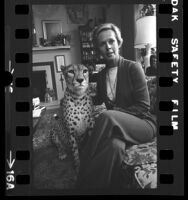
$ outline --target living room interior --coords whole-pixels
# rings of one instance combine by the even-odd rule
[[[123,5],[119,4],[105,5],[100,4],[93,5],[87,4],[89,5],[79,6],[75,5],[71,6],[63,5],[33,5],[33,90],[41,90],[35,86],[37,78],[41,83],[37,84],[37,85],[46,89],[50,90],[52,98],[45,105],[48,107],[53,106],[57,106],[64,93],[66,87],[64,79],[57,62],[58,58],[61,63],[62,59],[65,65],[77,63],[83,63],[82,46],[81,35],[79,31],[80,27],[87,26],[89,21],[91,21],[91,29],[96,25],[103,22],[110,22],[115,24],[121,29],[124,42],[121,51],[122,56],[128,59],[141,62],[142,57],[140,54],[140,49],[134,47],[136,33],[135,29],[136,25],[136,19],[139,18],[140,10],[143,6],[142,4],[134,5]],[[47,35],[57,34],[59,30],[60,35],[65,38],[65,44],[60,40],[54,44],[49,42],[50,39],[47,40]],[[44,96],[46,91],[42,89],[42,94],[40,94],[40,102],[45,102]],[[35,98],[37,95],[37,91],[33,91]],[[42,82],[46,77],[46,85]],[[142,46],[142,53],[145,49]],[[69,40],[65,37],[69,35]],[[79,20],[78,19],[79,14],[81,16]],[[92,65],[97,64],[93,62]],[[74,17],[77,16],[77,19]]]
[[[145,73],[150,64],[150,56],[156,53],[156,9],[155,5],[151,4],[146,5],[142,4],[93,4],[55,5],[47,5],[32,5],[33,21],[33,36],[32,61],[33,65],[32,72],[33,112],[33,180],[34,184],[37,189],[69,189],[74,187],[75,173],[71,166],[71,160],[62,161],[58,160],[57,151],[50,143],[49,136],[49,131],[51,120],[59,107],[60,101],[63,97],[66,88],[66,84],[61,69],[62,67],[71,64],[83,63],[87,65],[90,71],[90,76],[95,75],[105,66],[92,50],[92,45],[90,33],[95,26],[105,22],[110,22],[115,24],[121,29],[123,41],[123,45],[120,51],[122,56],[128,59],[140,62]],[[153,110],[155,110],[156,96],[156,84],[154,80],[157,75],[148,77],[146,76],[147,80],[153,80],[147,84],[151,89],[150,93],[152,101]],[[144,35],[147,30],[147,37]]]

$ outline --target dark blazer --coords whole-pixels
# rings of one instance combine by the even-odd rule
[[[156,124],[156,120],[154,118],[150,113],[150,101],[149,94],[144,72],[140,64],[123,58],[124,57],[120,57],[120,60],[117,73],[117,84],[116,93],[115,108],[111,106],[111,105],[107,96],[106,81],[106,68],[105,68],[98,74],[97,85],[97,93],[95,101],[96,104],[101,104],[104,102],[108,110],[109,109],[113,109],[122,111],[136,116],[142,119],[146,119]]]

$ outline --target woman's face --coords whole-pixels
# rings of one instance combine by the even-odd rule
[[[110,30],[105,30],[101,32],[100,32],[97,39],[98,39],[98,47],[101,55],[102,55],[105,60],[110,61],[114,60],[119,58],[119,45],[115,34],[114,31]]]

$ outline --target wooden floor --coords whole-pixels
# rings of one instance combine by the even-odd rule
[[[54,108],[55,109],[47,109],[42,117],[34,134],[35,140],[36,138],[35,142],[37,142],[37,149],[35,145],[34,144],[35,147],[32,155],[33,171],[33,185],[35,189],[51,189],[49,190],[57,189],[61,191],[63,189],[71,189],[74,187],[75,181],[75,172],[73,169],[72,160],[69,156],[68,158],[64,160],[60,160],[58,157],[58,153],[57,149],[50,141],[49,136],[48,138],[49,124],[49,118],[46,116],[52,115],[56,113],[58,109]]]

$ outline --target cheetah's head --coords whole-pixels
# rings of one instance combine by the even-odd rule
[[[67,88],[70,93],[74,96],[77,97],[81,97],[87,92],[89,84],[89,72],[87,67],[81,64],[72,64],[67,66],[66,66],[62,68],[62,70],[66,83]]]

